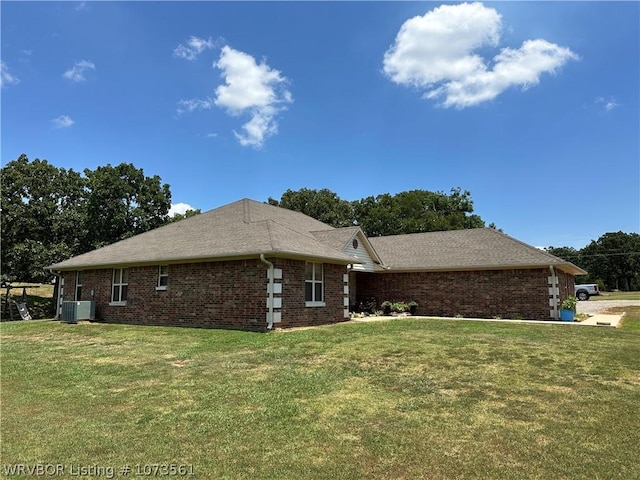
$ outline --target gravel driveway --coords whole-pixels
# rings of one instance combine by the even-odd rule
[[[636,300],[600,300],[596,301],[577,301],[577,313],[585,313],[593,315],[594,314],[601,313],[613,307],[636,306],[640,306],[640,301]]]

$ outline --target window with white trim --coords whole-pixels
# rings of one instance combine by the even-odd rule
[[[166,290],[168,286],[169,269],[168,265],[160,265],[158,269],[158,281],[156,289],[159,290]]]
[[[83,279],[82,281],[82,276],[83,272],[81,271],[77,271],[76,274],[75,298],[76,302],[81,300],[82,287]]]
[[[323,273],[323,263],[315,263],[305,262],[305,298],[306,306],[324,306],[324,296]]]
[[[126,303],[127,299],[128,287],[128,269],[125,268],[121,269],[113,269],[112,295],[111,302],[114,303]]]

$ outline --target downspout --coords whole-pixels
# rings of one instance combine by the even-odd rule
[[[270,261],[266,260],[264,253],[260,253],[260,260],[268,266],[268,278],[269,282],[268,293],[268,321],[267,330],[270,331],[273,329],[274,303],[274,265]]]
[[[553,318],[558,321],[558,311],[559,299],[558,297],[559,287],[558,283],[556,279],[556,274],[553,265],[549,265],[550,270],[552,279],[552,287],[553,309],[554,313]]]

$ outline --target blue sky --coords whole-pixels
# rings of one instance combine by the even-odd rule
[[[245,197],[261,201],[279,197],[286,189],[328,188],[346,200],[416,189],[448,192],[453,186],[471,191],[476,213],[518,239],[537,246],[583,246],[608,231],[640,231],[640,2],[498,2],[470,3],[410,2],[1,2],[2,31],[1,152],[3,165],[23,154],[78,171],[129,161],[171,185],[173,203],[208,210]]]

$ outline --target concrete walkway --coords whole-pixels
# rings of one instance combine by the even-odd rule
[[[624,314],[619,315],[603,314],[598,314],[579,322],[552,321],[530,320],[494,319],[470,318],[437,317],[433,316],[424,317],[418,316],[401,316],[397,317],[391,316],[373,316],[351,319],[352,322],[364,322],[381,321],[399,319],[433,319],[459,321],[477,321],[488,322],[511,323],[518,323],[544,325],[577,325],[617,328]]]
[[[612,327],[617,328],[621,320],[625,313],[619,315],[609,314],[597,314],[590,317],[578,323],[581,325],[597,326],[601,326]]]

